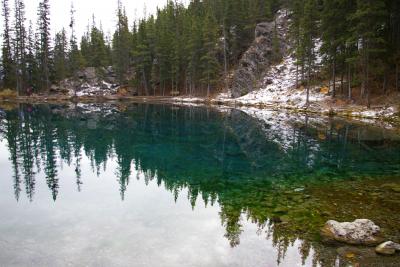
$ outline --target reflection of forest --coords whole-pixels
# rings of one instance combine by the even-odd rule
[[[127,106],[93,106],[90,113],[81,106],[72,107],[22,105],[17,109],[4,113],[0,129],[2,137],[7,140],[14,176],[15,198],[19,199],[22,189],[33,200],[35,189],[35,174],[43,171],[54,200],[56,200],[59,186],[58,173],[61,160],[75,168],[77,189],[82,187],[81,159],[84,155],[89,158],[95,172],[100,173],[110,157],[115,157],[118,164],[117,173],[122,200],[129,182],[132,166],[145,175],[147,181],[154,180],[177,196],[184,187],[189,189],[189,201],[194,205],[200,196],[206,204],[218,202],[221,207],[221,220],[226,229],[226,235],[232,246],[239,245],[242,213],[266,230],[279,250],[279,257],[284,257],[287,247],[298,239],[302,239],[301,253],[306,259],[314,246],[316,261],[330,267],[336,259],[336,254],[314,242],[313,234],[326,217],[309,194],[294,190],[317,182],[357,176],[386,175],[396,174],[400,160],[399,143],[373,130],[366,130],[362,127],[341,122],[330,121],[324,126],[316,125],[311,118],[282,122],[271,120],[271,125],[253,118],[239,111],[221,113],[205,108],[180,108],[163,105],[136,104]],[[290,137],[283,140],[280,136],[283,131]]]

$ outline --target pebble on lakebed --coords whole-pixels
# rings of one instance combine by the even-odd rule
[[[377,253],[387,255],[391,255],[395,254],[396,251],[400,251],[400,244],[391,241],[387,241],[377,246],[375,250]]]
[[[322,229],[321,234],[325,241],[331,242],[336,241],[345,243],[353,245],[376,245],[384,241],[380,235],[380,227],[370,220],[366,219],[358,219],[353,222],[342,222],[342,223],[332,220],[328,221]]]

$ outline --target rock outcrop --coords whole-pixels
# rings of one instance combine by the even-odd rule
[[[72,96],[99,96],[112,95],[117,93],[120,86],[116,80],[116,75],[111,66],[106,68],[100,68],[88,67],[79,71],[75,73],[74,77],[72,78],[65,79],[58,84],[51,87],[51,92],[57,94],[57,93]]]
[[[354,245],[374,245],[379,244],[382,240],[380,233],[380,227],[374,224],[371,220],[365,219],[358,219],[353,222],[345,222],[341,223],[333,220],[328,221],[320,232],[325,241],[336,241]]]
[[[276,37],[278,41],[281,54],[285,54],[287,47],[285,39],[287,32],[288,17],[286,11],[278,11],[275,21],[269,22],[264,22],[257,25],[255,31],[255,40],[248,50],[244,54],[240,60],[239,65],[233,76],[231,88],[232,96],[234,98],[240,97],[253,91],[259,88],[259,81],[262,76],[270,67],[273,64],[276,57],[273,44]]]

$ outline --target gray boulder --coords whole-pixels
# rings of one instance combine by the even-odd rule
[[[378,254],[391,255],[395,254],[396,251],[400,251],[400,244],[391,241],[387,241],[377,246],[375,250]]]
[[[92,67],[88,67],[82,70],[77,72],[76,75],[78,78],[86,81],[90,81],[96,79],[96,77],[97,79],[96,68]]]
[[[342,222],[342,223],[332,220],[328,221],[322,229],[321,234],[325,241],[336,241],[354,245],[374,245],[379,244],[382,240],[380,233],[380,227],[374,224],[371,220],[365,219],[358,219],[353,222]]]

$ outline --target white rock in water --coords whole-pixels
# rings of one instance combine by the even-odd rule
[[[376,247],[375,251],[380,254],[389,255],[395,254],[396,250],[400,251],[400,244],[390,241],[386,241],[388,242],[385,242]]]
[[[325,239],[337,241],[355,245],[372,245],[380,243],[382,240],[380,236],[380,227],[374,224],[371,220],[365,219],[358,219],[353,222],[345,222],[341,223],[333,220],[328,221],[323,228],[321,232],[322,235]]]

